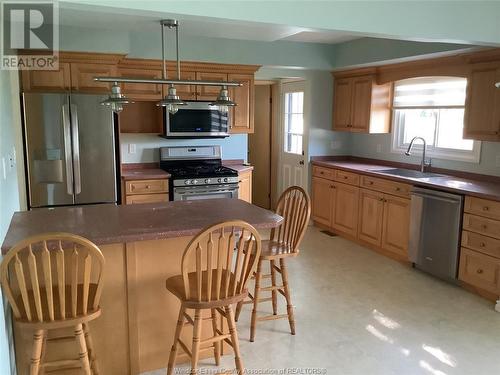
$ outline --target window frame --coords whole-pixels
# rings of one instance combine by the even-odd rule
[[[392,129],[391,134],[391,152],[399,154],[407,150],[409,143],[404,143],[404,128],[401,123],[397,111],[399,110],[422,109],[439,109],[464,108],[464,117],[465,115],[465,103],[462,105],[422,106],[405,106],[394,107],[394,97],[395,85],[393,85],[393,98],[391,104]],[[437,147],[433,145],[427,145],[426,155],[432,158],[444,160],[458,161],[476,163],[480,163],[481,149],[481,141],[474,140],[472,150],[465,150]],[[420,153],[422,153],[423,145],[419,143],[415,143],[413,149]],[[434,77],[419,77],[417,78],[428,79]],[[456,77],[460,79],[465,77]],[[437,132],[437,126],[435,130]]]

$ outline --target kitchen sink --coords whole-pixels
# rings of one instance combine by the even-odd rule
[[[415,170],[406,169],[398,168],[393,168],[389,169],[378,170],[375,172],[392,175],[411,178],[420,179],[435,177],[440,177],[444,176],[439,174],[433,173],[422,172]]]

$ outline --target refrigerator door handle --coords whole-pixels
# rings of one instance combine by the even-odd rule
[[[73,160],[74,180],[75,190],[74,192],[76,196],[81,193],[81,184],[80,161],[79,133],[78,113],[76,105],[71,104],[71,120],[72,130],[73,152]]]
[[[71,150],[72,148],[71,140],[70,119],[69,106],[66,104],[62,104],[62,115],[63,131],[64,143],[65,163],[66,173],[67,195],[74,195],[73,182],[73,163]]]

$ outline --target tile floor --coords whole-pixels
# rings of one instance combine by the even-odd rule
[[[500,314],[494,311],[492,303],[455,286],[440,281],[339,237],[330,237],[311,226],[304,239],[300,256],[288,262],[297,327],[297,336],[290,336],[286,320],[259,323],[255,343],[249,343],[250,305],[245,305],[238,323],[241,350],[245,367],[254,374],[301,375],[314,375],[326,372],[330,374],[384,374],[475,375],[500,373]],[[212,360],[203,360],[200,364],[209,374],[217,371]],[[223,368],[234,368],[233,358],[228,355],[223,358]],[[271,312],[270,302],[260,307],[263,312]],[[165,370],[158,370],[143,375],[165,374]],[[281,313],[285,311],[283,298],[280,302]]]

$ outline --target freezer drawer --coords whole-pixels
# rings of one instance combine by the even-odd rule
[[[460,244],[461,220],[463,205],[463,196],[429,189],[413,188],[411,195],[410,241],[409,248],[409,257],[416,267],[424,271],[446,280],[456,280],[457,276]]]

